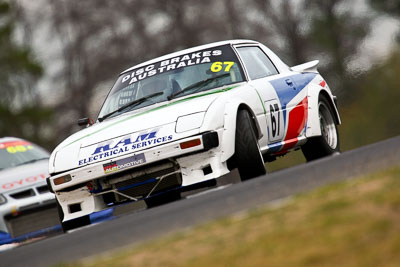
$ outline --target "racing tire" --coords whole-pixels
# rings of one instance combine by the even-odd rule
[[[180,191],[175,190],[166,193],[151,197],[144,200],[147,206],[147,208],[151,208],[155,207],[172,202],[176,201],[181,199],[181,195]]]
[[[334,112],[331,107],[326,97],[322,95],[319,97],[318,108],[321,131],[321,136],[313,137],[308,139],[306,143],[301,147],[303,154],[308,162],[331,155],[335,154],[340,153],[340,147],[339,136],[336,122],[334,116]]]
[[[237,116],[236,128],[235,145],[235,154],[234,159],[240,175],[241,181],[247,180],[266,174],[266,169],[256,136],[254,127],[249,114],[246,110],[239,110]]]
[[[56,200],[57,207],[60,221],[61,226],[64,233],[70,230],[78,228],[83,226],[91,224],[89,215],[88,215],[75,219],[64,222],[63,221],[64,215],[61,207],[58,201]]]

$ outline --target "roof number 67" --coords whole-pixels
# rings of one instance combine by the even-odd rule
[[[226,72],[230,72],[229,71],[234,64],[234,62],[232,61],[225,61],[223,62],[214,62],[211,66],[211,68],[210,68],[212,72],[218,72],[222,70],[223,69],[223,65],[227,65],[226,66],[224,71]]]

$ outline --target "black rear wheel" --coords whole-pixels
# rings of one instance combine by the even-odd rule
[[[311,161],[317,159],[337,153],[339,153],[340,149],[339,136],[337,126],[334,118],[334,114],[332,109],[328,101],[325,96],[321,95],[319,99],[318,107],[319,111],[319,118],[321,130],[321,136],[313,137],[308,139],[306,144],[302,146],[302,151],[307,161]]]
[[[237,117],[236,129],[235,146],[235,154],[234,158],[242,181],[246,180],[265,174],[266,170],[262,155],[260,151],[258,143],[255,132],[255,128],[252,123],[250,116],[248,112],[244,110],[239,110]]]

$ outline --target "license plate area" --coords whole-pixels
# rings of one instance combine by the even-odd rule
[[[142,153],[130,157],[110,162],[110,163],[103,164],[104,173],[107,174],[118,172],[127,169],[146,163],[146,159],[144,153]]]

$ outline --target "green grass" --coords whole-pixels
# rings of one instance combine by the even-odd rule
[[[98,255],[94,258],[71,264],[63,264],[59,266],[261,266],[400,266],[400,167],[394,169],[345,182],[336,183],[296,197],[277,208],[265,207],[208,223],[200,226],[110,254]]]

